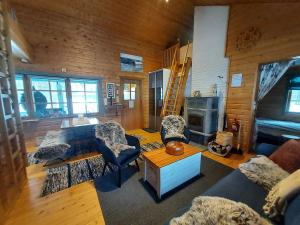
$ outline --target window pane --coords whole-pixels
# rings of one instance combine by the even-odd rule
[[[130,92],[129,91],[125,91],[124,89],[124,100],[130,100]]]
[[[34,102],[37,103],[51,103],[50,92],[51,91],[34,91],[33,94],[34,98]]]
[[[98,104],[96,103],[87,103],[86,107],[87,105],[87,113],[94,113],[98,112]]]
[[[49,89],[49,84],[48,79],[44,78],[32,78],[32,82],[31,80],[32,85],[32,89],[33,91],[36,90],[49,90],[50,88]]]
[[[52,80],[50,81],[51,89],[51,90],[60,91],[64,91],[65,89],[65,80]]]
[[[128,83],[124,84],[124,91],[129,91],[130,87],[130,84],[126,84]]]
[[[22,104],[19,104],[19,109],[21,117],[25,117],[29,115],[28,114],[26,110]]]
[[[55,103],[65,103],[67,102],[66,93],[66,92],[59,91],[59,92],[54,91],[53,93],[53,91],[51,92],[52,98],[52,102]]]
[[[73,113],[75,114],[86,113],[85,104],[86,103],[73,103]]]
[[[135,100],[135,92],[131,92],[131,99],[134,100]]]
[[[24,102],[25,104],[25,96],[24,91],[17,91],[18,98],[18,102],[20,103]]]
[[[23,76],[16,76],[16,86],[18,90],[23,90],[24,89]]]
[[[291,96],[289,108],[289,112],[291,112],[300,113],[300,90],[291,90]]]
[[[84,85],[87,85],[85,86],[85,90],[88,91],[96,92],[97,90],[97,81],[93,82],[88,82]]]
[[[65,104],[53,104],[53,112],[57,114],[57,113],[62,116],[63,115],[64,115],[68,114],[67,105]]]
[[[84,91],[84,81],[78,80],[71,80],[71,90],[74,91]]]
[[[136,88],[136,84],[131,84],[131,91],[135,92]]]
[[[92,102],[96,103],[97,101],[97,93],[95,92],[86,92],[86,102]]]
[[[85,93],[83,92],[72,92],[72,100],[73,104],[75,102],[85,102]]]

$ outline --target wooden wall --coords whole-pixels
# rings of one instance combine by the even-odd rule
[[[32,64],[17,63],[17,68],[22,70],[55,73],[61,73],[62,68],[66,68],[68,74],[73,74],[93,76],[100,76],[104,78],[103,89],[105,95],[105,82],[111,82],[120,83],[120,77],[132,77],[142,80],[144,119],[144,127],[148,127],[148,72],[161,68],[163,51],[169,42],[176,40],[176,36],[186,38],[192,35],[193,19],[193,8],[189,6],[186,10],[182,21],[170,13],[175,13],[173,9],[168,10],[162,9],[162,13],[158,15],[158,8],[151,6],[149,2],[140,4],[133,0],[135,8],[129,9],[128,2],[118,2],[103,1],[97,3],[93,1],[37,1],[25,1],[13,0],[12,5],[16,11],[17,16],[27,39],[33,47],[34,55]],[[144,73],[128,73],[120,72],[120,63],[119,56],[121,52],[142,56],[144,60]],[[153,22],[160,19],[161,24]],[[166,33],[160,32],[162,28]],[[136,15],[132,15],[134,9]],[[170,27],[166,27],[169,21]]]
[[[257,77],[258,64],[280,60],[287,59],[293,56],[300,55],[300,3],[273,3],[271,4],[244,4],[232,5],[231,9],[228,29],[227,46],[226,55],[230,57],[229,82],[231,82],[231,76],[235,73],[243,73],[243,86],[240,88],[231,88],[229,83],[228,94],[228,100],[226,109],[230,123],[235,117],[242,122],[242,148],[245,152],[251,148],[253,118],[254,114],[254,101],[256,93]],[[262,36],[255,46],[245,51],[238,51],[236,48],[236,40],[238,35],[243,31],[252,26],[257,27],[261,32]]]

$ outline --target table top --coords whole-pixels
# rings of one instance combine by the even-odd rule
[[[180,160],[181,160],[190,156],[199,153],[201,153],[202,149],[199,148],[188,144],[182,143],[184,146],[184,152],[182,155],[174,156],[176,155],[171,155],[167,153],[165,147],[155,150],[143,153],[143,157],[147,160],[154,164],[156,166],[160,168],[161,168],[168,165]]]
[[[63,120],[61,125],[61,129],[66,129],[70,128],[86,126],[97,125],[99,124],[99,120],[95,117],[85,117],[81,118],[68,118]]]

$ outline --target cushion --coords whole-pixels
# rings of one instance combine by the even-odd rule
[[[132,161],[132,158],[137,157],[135,156],[139,155],[140,151],[139,149],[127,149],[129,150],[124,150],[120,152],[117,158],[118,161],[120,165],[125,165]]]
[[[269,158],[272,160],[282,168],[290,173],[292,173],[296,171],[296,170],[300,168],[300,142],[299,142],[295,140],[290,140],[286,142],[275,151]]]
[[[266,143],[262,143],[260,144],[256,147],[255,151],[257,155],[262,155],[269,156],[279,147],[276,145]]]
[[[285,215],[284,220],[285,224],[290,225],[299,225],[300,223],[300,194],[298,194],[294,199],[289,202]]]

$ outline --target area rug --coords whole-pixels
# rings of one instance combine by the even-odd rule
[[[57,167],[47,169],[46,174],[47,172],[46,178],[43,185],[41,193],[41,197],[45,196],[49,194],[57,192],[73,186],[96,178],[102,176],[102,172],[104,167],[104,160],[102,156],[98,156],[89,159],[85,159],[80,161],[68,163],[65,165]],[[109,173],[110,169],[107,167],[105,174]]]
[[[143,163],[141,163],[141,169],[139,173],[134,166],[126,168],[122,172],[122,187],[118,188],[116,184],[116,172],[95,179],[95,183],[99,199],[103,213],[106,225],[127,224],[134,225],[154,225],[165,224],[179,210],[189,205],[193,199],[206,191],[218,181],[232,171],[232,168],[228,167],[217,162],[202,156],[201,169],[201,176],[195,178],[163,196],[161,201],[158,200],[154,191],[151,186],[143,181]]]
[[[150,151],[160,148],[161,148],[165,145],[161,142],[149,142],[151,143],[147,143],[142,145],[141,146],[142,151]]]

